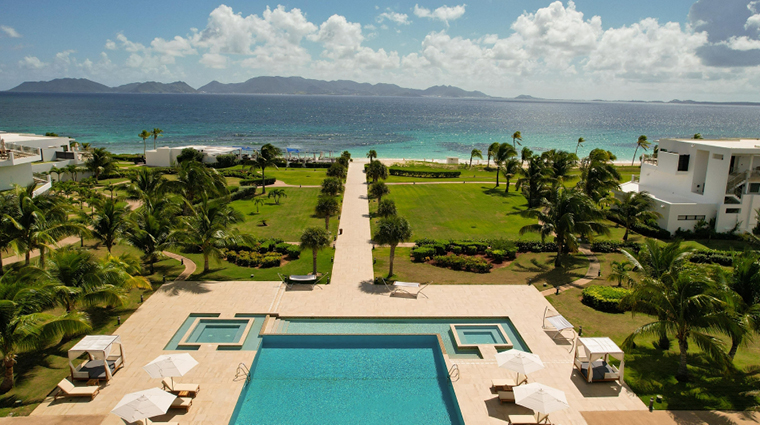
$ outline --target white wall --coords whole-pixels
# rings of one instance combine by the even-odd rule
[[[760,195],[753,195],[745,194],[742,198],[742,203],[734,205],[729,204],[721,205],[717,214],[716,225],[716,231],[721,232],[731,231],[737,223],[740,223],[739,232],[751,232],[757,223],[757,218],[754,210],[760,207]],[[740,209],[740,213],[726,213],[726,209]]]
[[[5,190],[12,189],[14,184],[22,186],[26,186],[34,181],[33,176],[31,163],[20,164],[20,165],[0,167],[0,190]]]
[[[663,215],[658,221],[658,225],[672,233],[680,228],[683,230],[692,230],[699,220],[678,220],[679,215],[695,216],[704,215],[707,222],[716,216],[717,209],[717,205],[713,204],[680,203],[676,204],[669,204],[655,199],[653,210]]]

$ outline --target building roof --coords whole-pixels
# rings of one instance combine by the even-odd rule
[[[693,204],[695,205],[699,203],[691,199],[672,193],[667,193],[661,192],[657,187],[651,187],[641,188],[639,182],[625,182],[620,185],[620,189],[621,193],[646,191],[654,200],[670,204]]]
[[[697,145],[730,149],[735,150],[756,150],[760,151],[760,139],[745,138],[727,139],[713,139],[709,140],[705,139],[688,139],[675,138],[671,139],[661,139],[664,140],[670,140]]]
[[[32,141],[43,140],[47,139],[53,141],[62,137],[54,137],[37,135],[33,134],[23,133],[9,133],[0,131],[0,138],[4,139],[6,143],[21,143],[27,141]]]

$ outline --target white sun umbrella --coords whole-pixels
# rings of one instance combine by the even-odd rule
[[[176,396],[158,388],[152,388],[150,389],[126,394],[111,412],[117,415],[129,423],[165,414],[168,410],[173,402],[176,398]]]
[[[564,409],[569,407],[565,394],[563,391],[538,383],[531,383],[529,384],[513,387],[515,403],[524,407],[534,410],[537,414],[537,420],[541,413],[547,415],[552,412]]]
[[[198,364],[198,363],[189,353],[179,353],[177,354],[161,355],[143,367],[144,370],[153,378],[163,378],[168,377],[172,378],[172,386],[173,384],[173,377],[182,376]]]
[[[544,365],[538,355],[514,349],[510,349],[496,354],[495,356],[499,367],[518,372],[517,383],[520,383],[520,373],[525,375],[543,369]]]

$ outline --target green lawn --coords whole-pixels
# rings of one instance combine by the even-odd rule
[[[187,280],[205,281],[203,280],[226,281],[242,280],[247,281],[253,280],[258,281],[279,281],[278,273],[285,275],[304,275],[312,272],[312,252],[308,250],[303,252],[299,260],[289,261],[281,267],[259,269],[257,268],[241,267],[223,260],[216,262],[211,259],[209,272],[203,274],[203,254],[181,254],[195,262],[197,267],[196,272]],[[318,273],[332,272],[332,259],[334,255],[334,249],[330,248],[318,252]]]
[[[320,191],[316,188],[282,188],[288,196],[280,200],[280,205],[276,205],[273,198],[263,198],[265,204],[259,207],[259,213],[256,212],[257,208],[252,199],[234,201],[230,205],[244,215],[246,222],[236,225],[242,232],[251,234],[258,238],[277,238],[291,242],[298,241],[305,227],[324,226],[324,219],[315,216],[314,211]],[[332,217],[330,221],[330,230],[333,235],[337,235],[338,217]],[[264,219],[268,222],[265,227],[260,222]]]
[[[479,166],[473,165],[472,169],[465,166],[458,166],[416,161],[407,161],[406,165],[401,168],[417,171],[461,171],[461,176],[454,178],[430,178],[397,176],[389,176],[386,182],[390,183],[409,182],[438,182],[485,181],[496,181],[496,171],[485,171],[483,166]],[[500,176],[500,180],[503,181],[503,176]]]
[[[271,168],[266,168],[265,173],[266,177],[273,177],[290,185],[321,185],[322,181],[326,178],[326,173],[327,169],[321,168],[314,169],[284,168],[279,169]]]
[[[519,213],[526,209],[527,203],[522,195],[512,191],[506,195],[503,190],[493,190],[492,186],[475,184],[443,184],[439,185],[407,185],[389,186],[390,194],[387,198],[395,201],[399,215],[406,218],[410,223],[413,233],[412,238],[461,239],[517,238],[520,227],[535,221],[521,217]],[[370,200],[370,212],[377,208],[377,200]],[[536,234],[528,234],[522,237],[528,239],[538,239]],[[376,219],[372,223],[374,233]]]
[[[555,269],[553,265],[555,254],[551,253],[521,253],[510,265],[494,268],[488,273],[483,274],[464,271],[456,271],[424,263],[416,263],[411,261],[410,254],[411,248],[397,248],[394,263],[394,279],[405,281],[422,282],[432,281],[437,284],[526,284],[530,282],[542,288],[544,283],[548,286],[566,284],[583,277],[588,269],[588,262],[584,255],[576,255],[566,257],[563,268]],[[375,276],[386,277],[389,269],[389,248],[376,248],[373,252]]]
[[[636,348],[626,351],[625,381],[644,403],[648,404],[649,398],[658,395],[663,395],[664,403],[654,405],[658,409],[690,410],[697,409],[743,410],[757,405],[760,400],[739,394],[752,388],[746,377],[739,373],[730,372],[725,375],[693,347],[689,357],[689,366],[692,379],[689,383],[679,383],[674,377],[678,364],[678,350],[674,341],[669,350],[664,352],[653,347],[653,338],[638,338]],[[583,327],[583,336],[594,337],[608,336],[619,344],[638,326],[653,321],[649,316],[641,315],[602,313],[580,303],[581,289],[572,288],[559,294],[546,297],[562,315],[577,327]],[[745,347],[740,347],[735,360],[735,365],[740,368],[760,364],[760,343],[756,339]],[[605,254],[602,265],[603,277],[607,275],[605,264],[621,254]],[[600,281],[596,284],[614,285],[610,282]]]

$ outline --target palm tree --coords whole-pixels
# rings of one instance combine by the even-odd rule
[[[129,219],[126,231],[126,239],[130,244],[144,252],[143,259],[149,266],[150,274],[154,274],[154,263],[160,259],[160,253],[170,245],[169,237],[172,229],[172,221],[181,209],[180,204],[171,197],[156,195],[144,197],[143,206],[134,211]]]
[[[515,158],[509,158],[504,164],[503,171],[502,169],[506,182],[505,193],[509,193],[510,180],[519,173],[521,169],[519,160]]]
[[[374,150],[369,150],[369,151],[366,156],[369,158],[370,162],[371,163],[372,163],[374,159],[378,157],[377,154],[378,153]]]
[[[334,162],[329,168],[326,173],[326,177],[333,177],[341,179],[346,179],[347,170],[346,166],[345,166],[339,162]]]
[[[275,166],[275,159],[281,155],[281,150],[273,145],[268,143],[263,145],[257,154],[254,164],[261,169],[262,179],[262,193],[266,193],[265,168],[269,166]]]
[[[499,149],[500,143],[496,142],[494,142],[488,147],[487,154],[487,169],[490,165],[490,159],[494,156],[495,152]]]
[[[276,206],[277,205],[279,205],[279,202],[281,198],[286,198],[287,194],[284,189],[274,189],[269,193],[268,198],[274,198]]]
[[[626,283],[627,286],[631,286],[635,282],[629,273],[632,269],[632,264],[628,261],[624,261],[620,262],[616,261],[612,261],[611,266],[611,272],[608,277],[608,280],[617,281],[618,287],[622,287],[623,283]]]
[[[0,387],[0,392],[6,392],[14,386],[14,367],[17,355],[38,350],[56,343],[63,337],[71,337],[91,330],[86,315],[76,312],[59,315],[42,312],[53,306],[54,298],[51,291],[27,271],[9,273],[0,278],[0,309],[3,313],[0,317],[0,351],[5,369],[4,379]]]
[[[654,201],[650,195],[645,191],[640,192],[625,192],[620,199],[614,199],[614,204],[610,209],[610,214],[618,220],[625,228],[625,232],[622,240],[627,242],[630,229],[636,226],[646,226],[647,222],[663,217],[660,213],[653,210]]]
[[[194,161],[185,161],[180,163],[176,181],[167,181],[165,184],[167,189],[181,195],[190,203],[195,203],[197,199],[204,196],[212,198],[227,194],[226,182],[225,178],[214,169],[206,167],[201,163]]]
[[[693,135],[693,139],[695,139],[699,140],[703,139],[702,135],[700,134],[702,133],[696,133]]]
[[[156,140],[163,132],[164,131],[159,128],[155,128],[149,133],[153,136],[154,142],[154,150],[156,150]]]
[[[396,216],[391,216],[380,219],[377,226],[377,231],[373,238],[374,243],[385,245],[390,245],[390,254],[388,279],[393,275],[393,269],[395,253],[395,249],[399,243],[404,242],[410,239],[412,234],[412,230],[407,220],[402,217]]]
[[[367,178],[372,178],[373,183],[378,181],[378,179],[387,179],[389,175],[388,167],[378,161],[376,161],[369,164],[366,170],[366,174]]]
[[[92,235],[103,243],[110,254],[113,246],[119,241],[127,229],[128,221],[128,215],[130,211],[130,207],[121,201],[112,199],[101,199],[94,200],[93,205],[95,210],[91,217]]]
[[[315,208],[315,212],[318,217],[324,217],[325,221],[325,230],[329,230],[329,221],[331,217],[336,215],[340,213],[340,206],[337,200],[333,197],[323,196],[318,199],[318,202]]]
[[[521,161],[521,167],[524,165],[525,161],[529,160],[533,155],[533,151],[527,147],[523,147],[520,153]]]
[[[144,156],[145,158],[147,148],[146,145],[146,140],[151,137],[151,133],[146,130],[142,130],[142,131],[139,135],[138,133],[138,137],[142,138],[144,143]]]
[[[394,201],[390,199],[386,199],[379,203],[378,208],[376,214],[380,217],[388,217],[397,215],[397,211],[396,206]]]
[[[516,141],[518,140],[522,141],[522,136],[520,131],[516,131],[512,136],[513,142],[513,147],[516,151],[516,145],[518,144],[522,146],[523,145],[519,142]]]
[[[235,229],[229,228],[234,224],[244,220],[242,214],[232,208],[222,199],[210,200],[203,194],[198,204],[191,206],[188,216],[182,217],[178,227],[171,232],[169,239],[173,245],[179,246],[188,251],[202,252],[204,259],[204,273],[209,272],[209,256],[218,259],[221,254],[221,249],[229,246],[246,242],[251,238],[242,235]]]
[[[377,181],[379,182],[372,183],[369,188],[369,194],[373,197],[378,199],[378,203],[382,202],[382,197],[389,194],[390,191],[385,183],[381,181]]]
[[[330,234],[328,231],[319,227],[305,228],[300,238],[300,246],[302,250],[309,249],[312,251],[313,259],[313,269],[312,273],[315,277],[317,274],[317,257],[318,251],[330,246],[331,239]]]
[[[576,187],[584,192],[598,203],[602,200],[608,198],[613,190],[619,189],[619,184],[621,177],[613,163],[616,158],[611,152],[601,149],[593,149],[588,156],[580,162],[580,179]]]
[[[640,135],[642,136],[639,136],[634,154],[631,165],[633,166],[636,158],[636,154],[639,148],[641,148],[646,151],[650,147],[651,143],[647,138],[648,137],[644,135]]]
[[[110,153],[104,148],[96,148],[91,151],[91,157],[86,161],[86,169],[93,173],[96,181],[98,180],[101,174],[110,174],[116,171],[117,167]]]
[[[496,183],[495,187],[499,187],[499,176],[502,164],[503,164],[510,158],[517,156],[517,153],[515,149],[507,143],[502,143],[494,153],[493,156],[494,161],[497,167]]]
[[[577,140],[577,141],[575,153],[577,157],[578,148],[586,141],[585,138],[581,137]]]
[[[166,182],[161,172],[157,170],[144,167],[139,167],[136,174],[132,177],[131,182],[127,187],[127,191],[133,196],[139,199],[143,199],[147,197],[154,197],[163,193],[167,187],[165,184]]]
[[[328,177],[323,180],[321,187],[321,194],[327,196],[336,196],[342,192],[344,188],[341,180],[337,178],[332,177]]]
[[[689,341],[694,343],[719,366],[725,366],[728,362],[721,340],[707,333],[717,329],[724,329],[726,321],[725,304],[720,298],[718,284],[706,274],[703,268],[689,267],[663,274],[660,279],[645,278],[633,288],[630,294],[622,299],[623,305],[630,308],[633,314],[643,313],[658,319],[643,325],[634,330],[624,341],[624,347],[632,347],[637,336],[648,335],[656,336],[673,335],[678,342],[680,357],[676,378],[680,381],[688,380],[687,358]]]
[[[73,164],[70,164],[65,167],[63,167],[63,171],[64,171],[70,174],[71,178],[74,182],[76,182],[78,177],[79,167]]]
[[[558,151],[553,149],[543,153],[541,156],[545,163],[548,172],[551,177],[553,186],[555,187],[571,177],[571,173],[576,165],[577,165],[578,159],[575,154],[564,151]]]
[[[263,205],[264,205],[264,201],[262,198],[258,198],[258,197],[254,199],[253,202],[256,207],[256,212],[259,213],[259,207]]]
[[[11,223],[10,218],[17,219],[20,214],[18,202],[13,191],[0,192],[0,276],[4,275],[4,269],[2,257],[2,254],[12,248],[12,243],[15,238],[15,234],[17,230]],[[3,219],[7,216],[10,219]]]
[[[521,190],[528,202],[528,208],[535,208],[540,204],[541,200],[547,193],[546,180],[546,172],[543,161],[537,156],[533,156],[528,161],[528,167],[519,169],[522,177],[517,180],[516,185],[516,189]]]
[[[474,157],[477,158],[482,159],[482,153],[480,149],[473,149],[471,152],[471,154],[469,162],[469,167],[470,169],[472,165],[472,161]]]
[[[760,258],[756,252],[748,250],[733,257],[733,270],[731,274],[721,271],[718,275],[720,281],[726,288],[725,292],[726,296],[724,300],[728,306],[732,322],[729,333],[732,343],[727,355],[732,361],[738,349],[749,337],[751,332],[760,332]]]
[[[525,226],[519,230],[520,235],[530,232],[545,234],[550,230],[555,236],[555,241],[558,251],[555,261],[555,268],[561,267],[561,257],[567,252],[576,251],[578,245],[577,241],[579,237],[587,237],[593,234],[609,234],[609,230],[603,223],[603,214],[589,197],[577,190],[560,187],[555,189],[551,200],[544,198],[539,206],[525,211],[520,214],[525,217],[537,219],[539,223]]]

